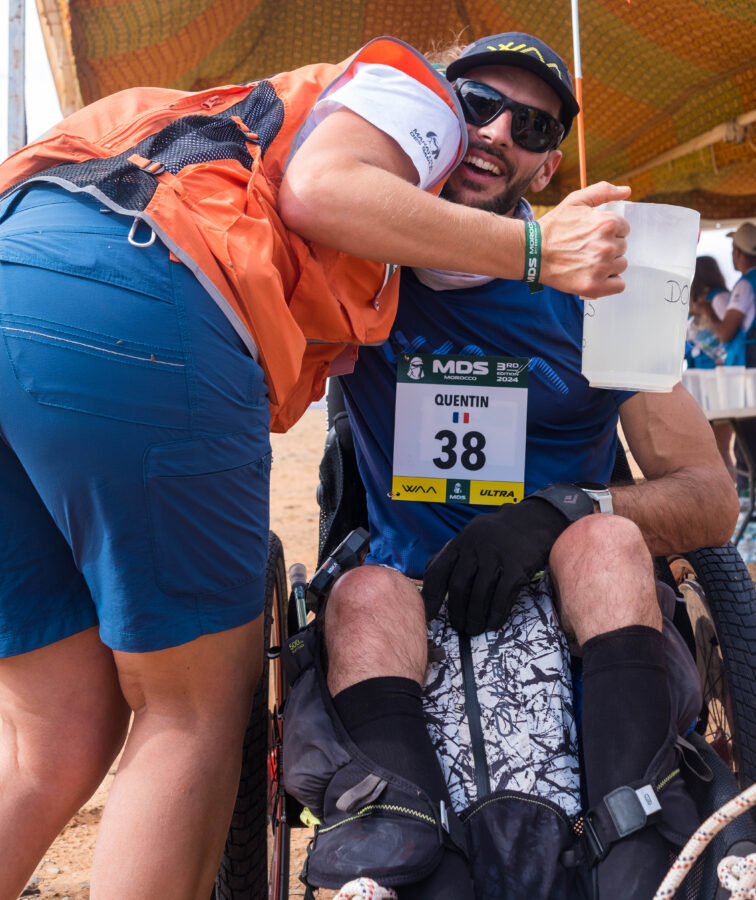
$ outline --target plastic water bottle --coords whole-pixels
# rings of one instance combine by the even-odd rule
[[[717,363],[723,364],[725,360],[727,353],[726,349],[722,343],[712,332],[705,328],[700,328],[693,338],[694,344],[704,353],[713,359]]]

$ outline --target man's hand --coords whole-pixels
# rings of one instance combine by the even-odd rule
[[[551,547],[561,533],[570,523],[566,516],[548,502],[538,497],[529,497],[517,504],[506,504],[493,513],[477,515],[427,563],[422,590],[428,618],[435,617],[447,593],[450,624],[458,631],[472,635],[501,628],[508,616],[520,588],[546,565]]]
[[[629,226],[625,219],[616,214],[595,209],[604,202],[628,199],[630,187],[618,187],[603,181],[570,194],[557,206],[539,220],[542,234],[542,251],[540,279],[543,283],[567,292],[590,298],[606,296],[624,291],[625,284],[620,276],[627,266],[625,255]]]

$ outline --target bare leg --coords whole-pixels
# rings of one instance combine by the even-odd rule
[[[334,697],[334,705],[350,737],[369,758],[421,787],[434,802],[444,801],[449,809],[451,805],[442,771],[426,728],[421,692],[427,665],[427,635],[424,606],[417,588],[399,572],[383,567],[365,566],[351,571],[340,578],[329,598],[325,615],[325,629],[328,658],[328,686]],[[422,881],[399,889],[400,900],[471,900],[473,893],[471,877],[465,860],[460,854],[446,850],[435,871]]]
[[[0,660],[0,858],[0,900],[13,900],[19,895],[42,855],[69,819],[95,791],[121,747],[130,714],[121,694],[111,651],[100,642],[96,627],[32,652]]]
[[[216,634],[205,635],[184,645],[151,653],[114,653],[123,693],[134,712],[134,720],[100,826],[91,879],[92,900],[141,900],[159,897],[163,900],[205,900],[210,894],[231,817],[239,779],[242,745],[254,688],[262,670],[262,616],[249,624]]]
[[[578,521],[567,529],[555,544],[550,559],[564,620],[583,650],[583,710],[581,732],[589,808],[597,808],[611,791],[645,777],[653,758],[661,751],[669,734],[671,709],[664,642],[651,558],[639,530],[631,521],[615,516],[594,515]],[[642,900],[653,895],[668,866],[668,846],[656,828],[645,827],[612,845],[606,858],[598,864],[595,873],[597,896],[604,900]]]
[[[328,660],[328,687],[335,694],[360,681],[381,676],[406,677],[422,685],[427,665],[427,636],[424,607],[419,591],[412,582],[395,570],[379,566],[364,566],[345,573],[338,581],[329,598],[325,614],[325,629]]]
[[[652,559],[638,528],[629,520],[618,516],[592,515],[579,520],[568,528],[553,545],[549,561],[551,573],[557,593],[563,627],[581,646],[589,639],[612,630],[641,624],[661,631],[662,618],[657,599]]]

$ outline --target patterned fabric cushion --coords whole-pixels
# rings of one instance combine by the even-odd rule
[[[496,632],[487,632],[469,639],[490,792],[515,791],[552,801],[571,817],[580,809],[580,789],[577,732],[575,720],[569,650],[553,608],[548,575],[522,589],[506,628]],[[445,774],[453,806],[458,813],[479,799],[470,723],[465,703],[465,688],[459,636],[448,623],[443,607],[438,617],[428,625],[432,644],[446,648],[443,660],[431,662],[426,676],[425,699],[429,731]]]

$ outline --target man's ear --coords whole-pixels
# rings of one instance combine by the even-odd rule
[[[555,172],[562,158],[562,152],[557,149],[550,152],[545,162],[534,177],[529,186],[529,190],[536,193],[543,190],[549,183]]]

